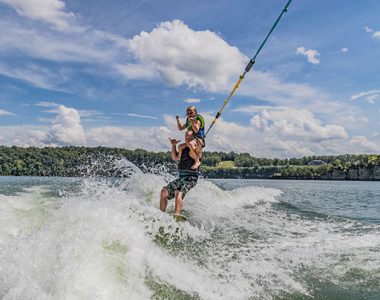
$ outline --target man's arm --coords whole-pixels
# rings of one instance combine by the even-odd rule
[[[173,160],[178,161],[180,160],[180,155],[182,151],[181,147],[180,146],[177,152],[177,143],[181,142],[180,141],[175,139],[169,139],[172,145],[171,154]]]

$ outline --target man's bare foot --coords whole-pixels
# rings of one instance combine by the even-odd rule
[[[201,165],[201,161],[200,160],[196,160],[194,164],[192,165],[191,169],[195,170]]]

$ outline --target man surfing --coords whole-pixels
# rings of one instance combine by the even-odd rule
[[[177,144],[181,141],[174,139],[169,139],[172,146],[171,155],[174,161],[179,161],[178,166],[179,178],[178,178],[171,182],[166,186],[162,188],[160,196],[160,207],[161,211],[165,212],[167,207],[168,199],[172,199],[175,198],[175,208],[174,217],[178,220],[182,220],[186,219],[181,213],[183,203],[183,199],[189,190],[193,188],[197,183],[199,175],[199,166],[195,171],[192,167],[195,161],[190,155],[189,143],[194,140],[194,136],[192,131],[186,131],[185,136],[185,143],[179,145],[177,151]]]

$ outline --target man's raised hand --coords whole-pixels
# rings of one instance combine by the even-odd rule
[[[173,139],[169,138],[170,141],[172,145],[176,145],[181,141],[179,140]]]

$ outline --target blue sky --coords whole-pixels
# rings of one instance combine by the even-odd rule
[[[286,3],[282,0],[188,1],[147,1],[95,0],[91,1],[51,0],[0,0],[0,144],[26,146],[98,145],[164,151],[169,150],[168,137],[181,138],[184,134],[176,129],[175,114],[184,117],[186,106],[194,104],[209,124]],[[346,153],[380,153],[380,65],[379,61],[380,37],[380,1],[294,0],[257,59],[253,69],[247,76],[207,138],[207,151],[247,152],[260,157],[297,157],[307,155],[328,155]]]

